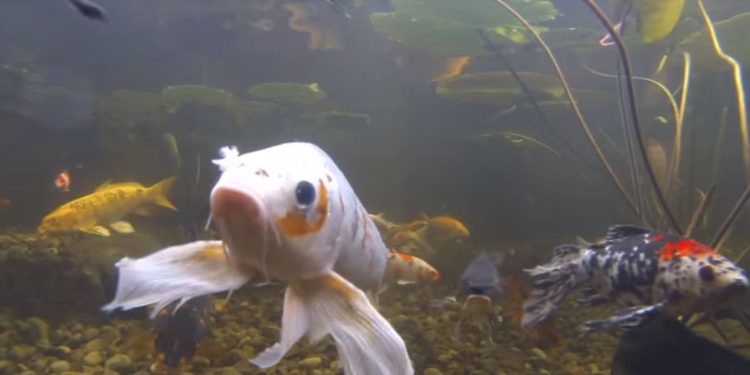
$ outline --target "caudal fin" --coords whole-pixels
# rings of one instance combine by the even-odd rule
[[[171,209],[175,211],[179,210],[168,200],[168,195],[175,183],[177,178],[176,176],[172,176],[161,181],[148,188],[148,195],[151,199],[151,203],[155,204],[155,205]]]
[[[553,256],[549,263],[525,270],[531,276],[533,287],[531,294],[524,304],[524,315],[522,321],[522,327],[526,328],[534,325],[546,319],[569,294],[582,283],[588,279],[588,274],[584,269],[581,262],[587,251],[586,249],[575,245],[563,245],[553,249]]]
[[[340,362],[345,374],[350,375],[384,375],[395,374],[412,375],[414,371],[403,340],[384,317],[380,315],[368,300],[363,292],[337,274],[333,273],[317,279],[308,281],[296,288],[290,287],[286,290],[281,329],[281,341],[268,349],[250,362],[262,368],[267,368],[276,365],[297,341],[306,334],[314,343],[329,334],[333,337],[338,350]]]
[[[106,312],[119,308],[126,310],[157,303],[151,317],[174,301],[180,301],[180,305],[194,297],[237,289],[249,280],[252,275],[251,272],[239,269],[227,259],[221,241],[197,241],[190,243],[166,248],[139,259],[124,258],[115,264],[119,270],[116,294],[113,301],[101,308]]]

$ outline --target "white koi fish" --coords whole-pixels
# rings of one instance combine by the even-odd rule
[[[176,300],[186,300],[200,295],[235,289],[244,284],[254,272],[287,283],[281,326],[281,341],[250,361],[259,367],[268,368],[277,364],[297,341],[306,335],[315,343],[330,333],[336,344],[345,374],[384,375],[409,375],[414,373],[404,342],[390,324],[373,306],[363,290],[374,294],[383,282],[389,253],[377,229],[341,171],[323,150],[309,143],[287,143],[242,155],[233,148],[222,148],[223,159],[213,161],[224,171],[211,193],[211,216],[219,231],[225,246],[225,256],[219,256],[215,250],[201,252],[200,247],[190,244],[169,248],[137,260],[125,259],[117,263],[120,273],[116,298],[103,309],[130,308],[156,303],[164,306]]]

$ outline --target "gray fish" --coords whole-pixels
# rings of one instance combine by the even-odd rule
[[[104,8],[90,0],[68,0],[68,3],[80,13],[86,17],[90,19],[101,21],[106,21],[107,17]]]
[[[460,282],[460,286],[463,292],[474,295],[499,295],[503,292],[500,283],[500,275],[497,266],[497,260],[493,255],[485,251],[481,251],[469,265],[461,277]]]

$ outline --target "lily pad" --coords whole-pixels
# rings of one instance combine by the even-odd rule
[[[463,75],[456,78],[439,82],[436,86],[436,93],[444,97],[465,102],[507,107],[518,105],[524,107],[530,107],[532,103],[509,71],[492,71],[480,73]],[[544,109],[569,109],[570,105],[559,82],[555,76],[530,72],[518,72],[519,76],[524,82],[533,95],[538,105]],[[573,95],[577,102],[584,106],[599,106],[612,100],[611,95],[605,91],[590,89],[573,89]]]
[[[741,64],[745,65],[750,64],[750,43],[747,42],[747,37],[750,33],[750,12],[739,14],[726,20],[714,23],[715,30],[720,43],[724,52],[738,60]],[[714,71],[725,71],[730,69],[729,65],[718,57],[708,36],[707,30],[703,29],[690,35],[677,45],[675,53],[690,52],[693,63],[702,69]]]
[[[503,7],[493,1],[481,0],[465,0],[461,1],[451,0],[392,0],[392,5],[397,12],[405,14],[418,15],[425,17],[432,17],[470,25],[474,27],[493,28],[499,25],[520,25],[514,16]],[[510,0],[506,2],[530,23],[536,23],[555,19],[557,12],[551,1],[545,0]]]
[[[162,90],[162,95],[166,102],[168,114],[176,111],[185,104],[192,102],[197,102],[203,105],[219,107],[231,112],[234,111],[235,98],[232,94],[224,90],[200,85],[175,85],[169,86]]]
[[[324,101],[327,97],[327,93],[316,83],[309,84],[289,82],[274,82],[258,84],[253,86],[249,89],[249,94],[255,98],[260,100],[269,101],[282,104],[301,105],[309,105]]]
[[[642,42],[648,44],[654,43],[662,40],[668,36],[674,29],[681,17],[685,4],[685,0],[639,0],[635,2],[640,21],[639,32]]]
[[[505,46],[530,42],[530,36],[524,27],[505,9],[492,1],[476,0],[459,1],[449,0],[392,0],[396,12],[384,13],[380,12],[371,14],[371,21],[375,29],[391,40],[413,48],[444,56],[476,56],[489,55],[477,34],[478,29],[484,30],[493,43]],[[554,19],[557,13],[551,2],[546,0],[511,0],[510,4],[531,22],[540,22]],[[546,28],[534,26],[539,33],[545,32]]]
[[[477,34],[477,28],[461,23],[433,17],[414,16],[404,13],[375,13],[371,15],[371,21],[377,31],[383,33],[390,39],[406,46],[443,56],[477,56],[490,55],[483,45]],[[529,37],[522,27],[510,26],[498,26],[484,30],[494,44],[521,44],[529,41]],[[544,28],[537,28],[538,31],[543,32]]]
[[[369,115],[361,113],[338,111],[324,111],[322,112],[310,113],[301,115],[300,118],[304,121],[310,122],[310,124],[319,127],[350,128],[363,126],[370,123],[371,119]]]
[[[467,102],[504,106],[516,104],[519,99],[524,97],[525,93],[515,80],[509,71],[493,71],[480,73],[463,75],[456,78],[442,81],[436,85],[436,93],[444,97]],[[547,100],[560,98],[563,92],[559,82],[555,77],[539,73],[525,72],[518,72],[518,74],[534,95],[537,100]]]
[[[269,102],[260,101],[252,100],[236,100],[236,107],[237,111],[244,112],[246,116],[264,116],[273,114],[278,113],[283,111],[283,107],[275,103]]]
[[[96,116],[100,123],[108,127],[126,129],[142,126],[147,126],[160,125],[165,108],[165,104],[161,95],[152,93],[128,90],[117,90],[97,100]]]

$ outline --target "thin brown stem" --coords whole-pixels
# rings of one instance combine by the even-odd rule
[[[720,227],[711,243],[711,247],[717,250],[719,245],[724,239],[730,228],[731,228],[742,209],[745,205],[750,197],[750,186],[749,184],[725,220]]]
[[[687,100],[690,77],[691,60],[689,53],[683,53],[684,61],[684,68],[681,99],[679,109],[675,112],[676,116],[675,121],[675,130],[670,165],[666,187],[667,201],[673,203],[673,199],[676,194],[676,182],[678,178],[681,158],[682,143],[683,123],[684,116]]]
[[[566,79],[553,53],[547,44],[525,18],[503,0],[493,0],[497,3],[502,6],[518,20],[529,32],[544,50],[551,62],[563,87],[565,94],[571,105],[581,127],[584,132],[598,159],[602,164],[613,182],[625,200],[628,205],[637,216],[638,212],[637,207],[617,176],[614,171],[593,135],[579,108],[577,103],[573,96]]]
[[[682,233],[681,227],[669,208],[668,203],[662,190],[660,187],[652,166],[648,158],[641,131],[640,124],[638,117],[637,103],[635,99],[635,92],[633,88],[632,70],[627,51],[622,40],[607,17],[596,3],[592,0],[583,0],[586,5],[591,9],[613,39],[623,62],[624,73],[627,79],[626,82],[632,123],[634,132],[638,146],[649,180],[656,195],[660,206],[669,220],[670,224],[675,231],[680,234]]]
[[[707,207],[713,197],[715,191],[716,185],[714,184],[698,204],[692,216],[688,226],[685,231],[684,237],[690,237],[695,227],[705,213]]]
[[[715,32],[713,24],[703,5],[702,1],[699,0],[698,3],[709,37],[716,52],[719,57],[732,67],[737,100],[739,121],[743,154],[743,159],[747,177],[750,181],[750,136],[748,130],[746,106],[742,77],[742,69],[740,63],[735,59],[724,52]]]

